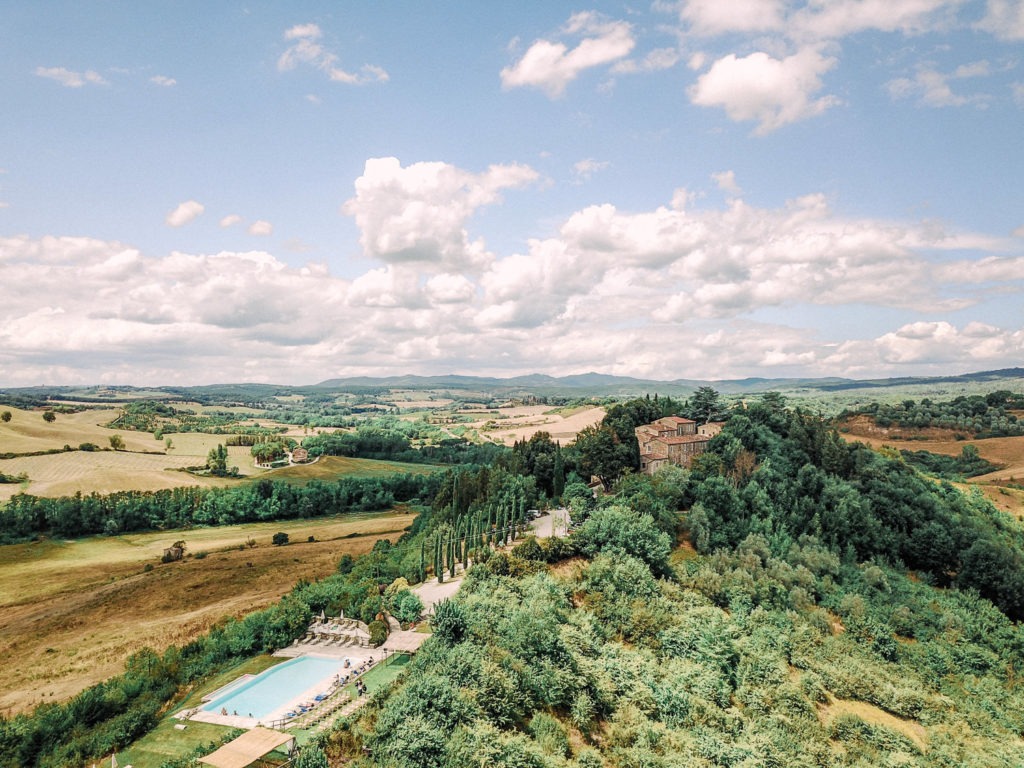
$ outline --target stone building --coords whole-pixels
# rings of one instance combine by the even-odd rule
[[[695,421],[677,416],[668,416],[657,420],[652,423],[635,428],[635,433],[638,440],[642,472],[651,475],[667,463],[688,468],[694,456],[704,453],[709,440],[721,430],[721,423],[709,423],[699,427]]]

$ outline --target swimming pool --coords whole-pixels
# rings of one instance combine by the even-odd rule
[[[257,719],[265,719],[267,715],[280,709],[285,704],[318,687],[325,691],[330,687],[331,681],[336,674],[344,674],[344,660],[302,656],[270,668],[205,704],[201,709],[213,713],[220,713],[225,710],[230,714]]]

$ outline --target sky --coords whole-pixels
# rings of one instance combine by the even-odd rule
[[[472,2],[73,2],[0,0],[0,386],[99,384],[313,383],[337,376],[459,373],[494,376],[596,372],[664,380],[812,376],[882,377],[958,373],[1024,365],[1024,0],[656,0],[652,3]]]

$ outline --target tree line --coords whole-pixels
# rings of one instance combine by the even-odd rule
[[[430,500],[443,480],[435,474],[419,475],[406,474],[371,478],[343,477],[331,482],[313,480],[303,487],[266,479],[229,488],[205,489],[190,487],[153,491],[124,491],[107,494],[91,493],[49,498],[17,493],[0,510],[0,541],[11,542],[41,535],[74,537],[104,533],[109,534],[183,528],[195,525],[228,525],[249,522],[327,516],[349,512],[387,509],[395,503],[419,499]]]

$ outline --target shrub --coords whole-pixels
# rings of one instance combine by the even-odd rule
[[[401,623],[405,624],[413,622],[417,620],[423,611],[423,604],[419,597],[408,588],[397,593],[391,601],[389,610]]]
[[[445,599],[437,603],[430,624],[436,638],[447,645],[454,645],[461,641],[467,630],[467,618],[463,606],[449,599]]]
[[[529,722],[528,730],[540,747],[547,753],[554,756],[563,757],[567,756],[569,752],[569,743],[565,730],[559,721],[545,712],[538,712]]]
[[[289,544],[289,534],[282,532],[278,532],[273,535],[272,540],[272,544],[276,546],[283,546]]]
[[[387,640],[388,634],[388,627],[386,623],[380,620],[376,619],[369,623],[368,627],[369,631],[369,642],[371,646],[376,647],[380,646]]]

